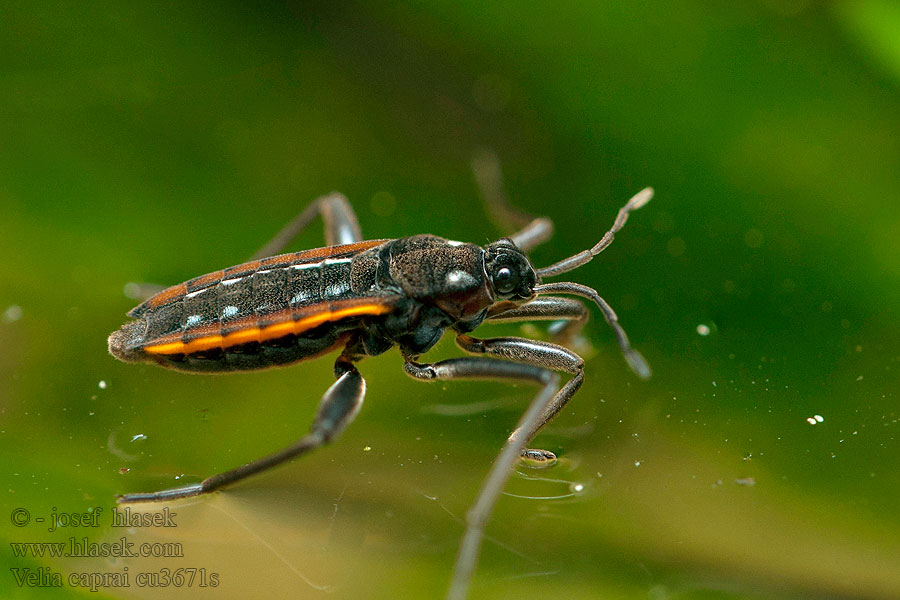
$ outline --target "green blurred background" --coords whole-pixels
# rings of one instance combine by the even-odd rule
[[[277,2],[250,9],[242,3],[3,3],[0,12],[0,488],[4,498],[1,588],[7,597],[173,597],[179,592],[221,597],[434,598],[445,591],[465,514],[505,436],[534,391],[486,382],[425,385],[406,378],[396,351],[361,364],[370,386],[364,411],[336,443],[314,455],[210,498],[179,503],[176,530],[127,531],[14,527],[7,513],[20,506],[34,515],[111,507],[115,492],[152,490],[198,479],[286,445],[305,431],[330,377],[330,360],[252,375],[191,376],[116,362],[106,353],[106,337],[134,304],[122,292],[126,281],[176,282],[244,260],[311,199],[337,188],[354,202],[366,237],[381,238],[428,232],[481,244],[501,234],[486,217],[468,164],[476,148],[493,148],[501,159],[508,193],[519,208],[554,218],[558,235],[532,255],[541,266],[594,244],[629,195],[650,184],[658,196],[632,218],[609,250],[570,278],[599,288],[655,370],[645,383],[629,373],[599,315],[588,325],[587,380],[577,398],[538,440],[564,458],[553,470],[519,470],[497,508],[470,593],[474,598],[900,598],[898,397],[900,320],[900,7],[892,1],[684,2],[479,3],[435,2],[416,4]],[[183,542],[184,558],[60,560],[14,557],[11,542],[119,539]],[[203,568],[219,574],[218,588],[139,588],[135,575],[164,569]],[[89,592],[69,586],[69,573],[119,572],[128,567],[132,585]],[[63,588],[19,587],[10,568],[61,572]],[[294,249],[322,245],[317,225],[295,242]],[[459,354],[448,338],[429,357]],[[479,333],[521,334],[520,326],[498,326]]]

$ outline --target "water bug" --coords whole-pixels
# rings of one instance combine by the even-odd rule
[[[122,361],[152,363],[187,373],[245,371],[292,364],[339,350],[334,366],[335,382],[323,395],[309,433],[284,449],[196,483],[149,493],[127,493],[118,498],[120,503],[167,501],[209,493],[320,447],[338,435],[359,412],[367,386],[355,363],[398,346],[403,356],[405,373],[418,380],[487,379],[519,380],[540,388],[499,453],[467,517],[448,597],[464,598],[475,567],[486,522],[520,456],[543,462],[556,459],[552,452],[526,447],[535,435],[563,408],[584,382],[584,360],[564,345],[518,337],[476,338],[470,333],[484,322],[550,320],[562,324],[552,329],[558,341],[570,340],[586,321],[589,311],[579,298],[596,304],[613,330],[629,367],[642,379],[651,373],[641,354],[633,349],[612,308],[593,288],[573,282],[543,282],[586,264],[611,243],[631,212],[645,205],[653,196],[650,188],[640,191],[621,208],[610,230],[591,248],[543,268],[535,268],[526,254],[552,234],[552,224],[547,218],[531,218],[511,208],[502,193],[496,163],[487,154],[476,163],[476,176],[494,217],[520,226],[520,231],[482,247],[429,235],[364,241],[351,206],[343,196],[334,192],[313,202],[246,263],[203,275],[160,291],[129,312],[130,320],[108,338],[109,353]],[[319,249],[277,254],[318,215],[324,222],[326,246]],[[450,330],[460,348],[472,356],[422,363],[419,358]],[[560,388],[559,372],[572,377]]]

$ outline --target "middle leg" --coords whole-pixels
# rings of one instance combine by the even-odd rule
[[[411,377],[422,380],[478,379],[510,379],[530,382],[541,386],[541,390],[534,398],[499,454],[481,488],[477,500],[467,514],[465,533],[458,552],[448,598],[455,600],[464,599],[479,554],[484,528],[520,455],[528,440],[522,432],[532,431],[554,398],[559,379],[558,375],[545,368],[532,365],[483,357],[454,358],[428,364],[414,362],[414,356],[406,355],[404,369]]]
[[[554,396],[544,409],[539,418],[528,429],[519,427],[510,435],[510,439],[524,438],[526,444],[530,443],[543,427],[557,415],[580,388],[583,382],[583,359],[573,352],[559,345],[524,338],[510,337],[480,339],[461,333],[456,339],[457,344],[465,351],[475,354],[489,354],[520,363],[524,363],[547,369],[569,373],[573,376]],[[540,462],[552,461],[557,458],[551,451],[522,447],[521,457]]]
[[[476,181],[492,221],[503,230],[510,226],[516,227],[520,230],[507,236],[520,249],[527,252],[550,238],[553,233],[553,223],[546,217],[533,217],[510,205],[504,190],[499,160],[494,152],[485,149],[476,153],[472,160],[472,167]]]

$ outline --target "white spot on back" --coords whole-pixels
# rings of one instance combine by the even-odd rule
[[[185,325],[189,327],[196,325],[202,322],[203,318],[200,314],[195,314],[187,317]]]
[[[468,272],[461,270],[453,270],[446,277],[447,284],[452,288],[457,289],[464,288],[476,283],[475,278]]]
[[[225,318],[231,317],[238,313],[239,310],[237,306],[230,305],[222,308],[222,317]]]
[[[325,291],[325,296],[337,296],[341,295],[345,293],[350,290],[349,282],[344,281],[340,281],[333,284],[326,286]]]

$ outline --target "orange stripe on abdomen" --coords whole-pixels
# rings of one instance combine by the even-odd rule
[[[219,348],[225,349],[230,347],[253,342],[264,342],[290,335],[297,335],[328,322],[332,322],[351,317],[380,315],[392,311],[395,306],[390,302],[359,304],[318,312],[297,320],[289,320],[272,324],[265,327],[248,327],[231,332],[225,335],[215,334],[198,337],[187,342],[177,341],[152,344],[142,348],[146,353],[159,355],[190,354]]]

